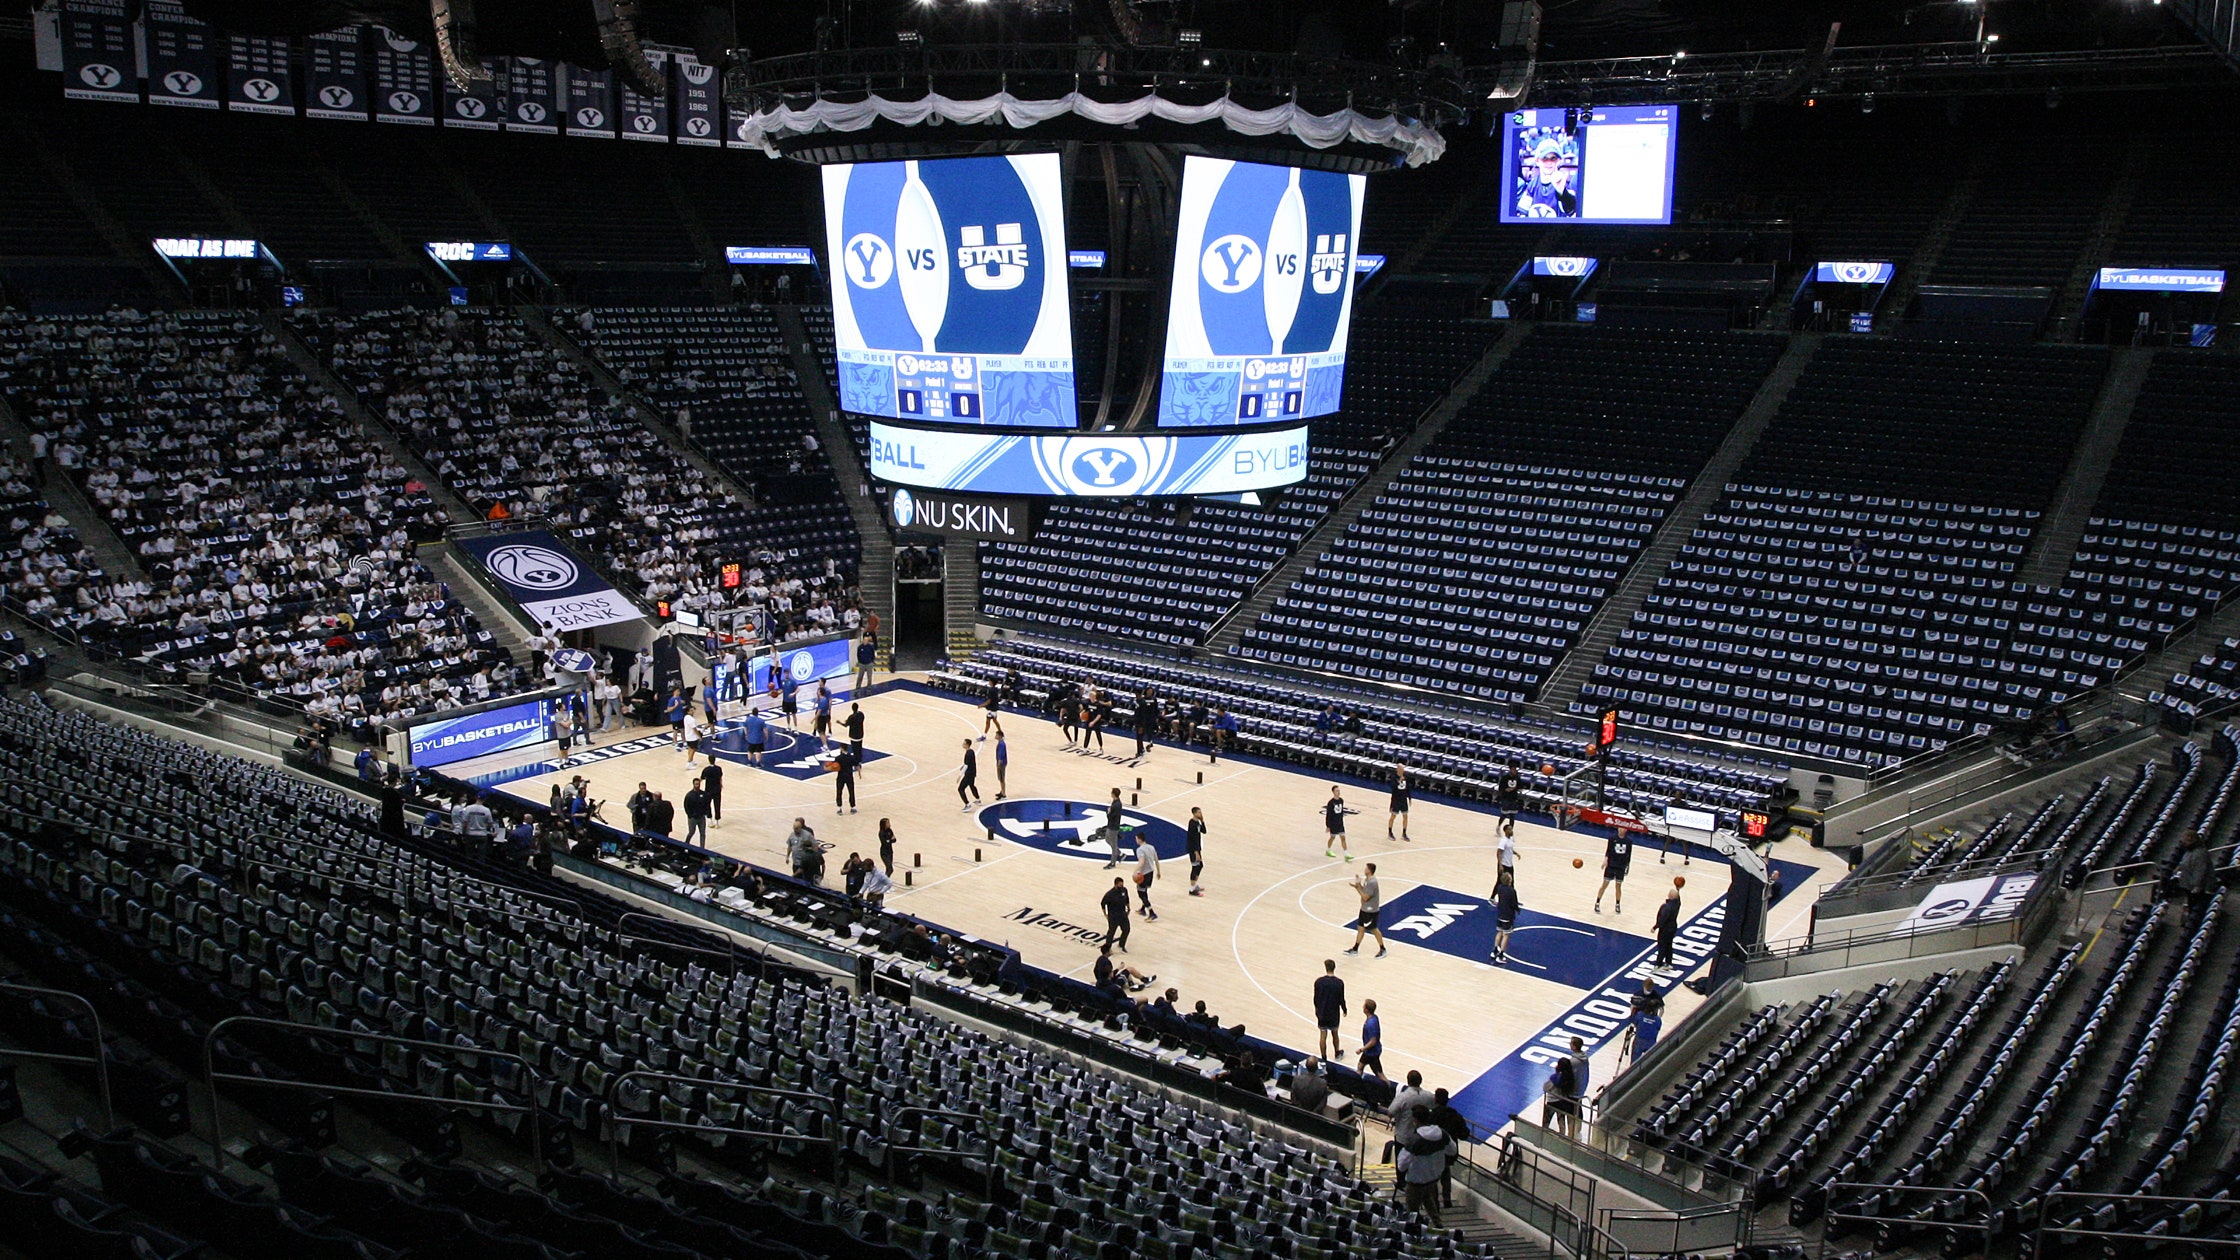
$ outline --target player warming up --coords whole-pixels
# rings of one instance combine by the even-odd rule
[[[1190,864],[1188,896],[1203,896],[1203,890],[1199,881],[1204,867],[1202,848],[1202,839],[1207,829],[1200,807],[1193,807],[1187,828],[1186,851]]]
[[[1393,829],[1394,821],[1398,821],[1399,831],[1398,839],[1405,843],[1409,840],[1408,821],[1411,793],[1406,766],[1396,765],[1394,771],[1394,780],[1390,796],[1387,827],[1387,840],[1394,839]]]
[[[963,752],[956,789],[964,812],[968,812],[982,797],[976,785],[977,769],[977,756],[971,739],[964,739],[962,743]]]
[[[1344,861],[1351,862],[1353,858],[1347,845],[1344,819],[1346,815],[1356,812],[1348,808],[1343,800],[1341,787],[1333,785],[1330,798],[1323,807],[1324,824],[1326,833],[1326,849],[1325,856],[1333,858],[1339,856],[1338,850],[1345,850]]]
[[[1356,937],[1353,945],[1343,952],[1349,955],[1357,954],[1364,935],[1374,935],[1379,947],[1375,957],[1381,958],[1386,955],[1387,947],[1381,932],[1381,890],[1376,875],[1376,863],[1365,863],[1364,872],[1351,882],[1360,900],[1360,909],[1355,923]]]
[[[1595,912],[1599,913],[1604,892],[1615,888],[1614,912],[1622,913],[1623,884],[1629,868],[1632,844],[1631,833],[1619,828],[1607,842],[1602,882],[1596,894]]]

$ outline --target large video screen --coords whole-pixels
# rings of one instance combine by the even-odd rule
[[[1677,108],[1669,105],[1558,108],[1516,111],[1506,116],[1503,152],[1504,195],[1498,218],[1506,224],[1555,220],[1607,224],[1667,224],[1671,221],[1672,185],[1677,129]]]
[[[1303,419],[1336,411],[1339,406],[1365,184],[1365,176],[1191,156],[1186,159],[1169,304],[1159,415],[1160,425],[1229,425]]]
[[[1060,163],[1053,154],[825,166],[822,170],[841,406],[847,410],[895,419],[967,425],[1073,427],[1076,417]]]

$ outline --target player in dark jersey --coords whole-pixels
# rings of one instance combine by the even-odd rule
[[[1346,862],[1354,861],[1347,844],[1344,821],[1345,815],[1354,812],[1345,805],[1340,787],[1333,786],[1330,798],[1323,807],[1326,835],[1326,857],[1336,857],[1340,855],[1334,850],[1347,850],[1343,857]]]
[[[1521,776],[1514,765],[1504,766],[1495,783],[1495,796],[1497,809],[1503,833],[1513,837],[1515,821],[1521,810],[1523,796]]]
[[[1187,895],[1200,896],[1204,893],[1199,881],[1204,867],[1202,840],[1206,827],[1200,807],[1193,807],[1187,827],[1186,840],[1186,852],[1190,865],[1190,884]]]
[[[1388,840],[1393,838],[1393,824],[1397,820],[1399,827],[1399,840],[1408,842],[1408,817],[1412,793],[1405,765],[1396,765],[1389,803],[1387,830]]]
[[[1607,842],[1602,882],[1598,889],[1594,910],[1599,913],[1604,892],[1615,887],[1614,911],[1622,913],[1623,883],[1630,865],[1633,834],[1620,827]]]

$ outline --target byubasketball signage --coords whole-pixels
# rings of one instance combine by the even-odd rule
[[[1220,425],[1302,419],[1338,410],[1365,176],[1193,157],[1186,160],[1170,298],[1159,419],[1162,425]]]
[[[822,169],[829,262],[838,282],[832,286],[840,404],[847,410],[883,417],[969,425],[1072,427],[1076,418],[1059,158],[1054,153],[1014,156],[827,166]]]
[[[569,630],[640,619],[644,614],[579,559],[553,535],[545,531],[535,530],[457,540],[456,545],[475,560],[533,620]]]

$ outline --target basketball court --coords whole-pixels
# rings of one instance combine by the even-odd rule
[[[992,737],[980,743],[983,709],[904,678],[866,698],[866,763],[858,776],[859,812],[835,813],[832,777],[804,712],[798,733],[775,722],[762,768],[749,765],[736,721],[722,726],[723,817],[708,830],[714,852],[785,871],[785,837],[799,816],[829,845],[827,884],[852,852],[876,857],[879,819],[890,819],[898,837],[893,908],[969,936],[1011,945],[1032,965],[1088,979],[1104,929],[1099,899],[1133,863],[1108,871],[1109,846],[1097,835],[1112,788],[1122,788],[1127,822],[1161,854],[1154,922],[1137,915],[1124,961],[1158,978],[1145,997],[1173,986],[1186,1013],[1200,999],[1221,1022],[1305,1051],[1316,1045],[1310,990],[1326,959],[1337,959],[1351,1009],[1343,1028],[1348,1063],[1355,1062],[1364,998],[1378,1001],[1388,1076],[1421,1070],[1428,1085],[1452,1089],[1465,1115],[1494,1126],[1535,1104],[1549,1065],[1575,1032],[1592,1048],[1595,1084],[1614,1074],[1629,999],[1649,972],[1656,912],[1673,875],[1686,876],[1677,957],[1684,966],[1705,962],[1718,940],[1728,868],[1702,847],[1661,862],[1655,840],[1635,846],[1624,906],[1594,910],[1604,839],[1521,821],[1517,829],[1520,915],[1506,964],[1492,965],[1495,816],[1481,808],[1416,797],[1407,842],[1386,838],[1387,788],[1360,780],[1311,775],[1285,765],[1160,745],[1136,763],[1132,736],[1108,733],[1105,751],[1070,749],[1052,720],[1008,711],[1008,798],[998,801]],[[614,821],[641,781],[679,803],[703,759],[689,769],[665,728],[630,728],[563,762],[454,766],[455,773],[524,799],[546,802],[554,785],[581,774]],[[1813,899],[1845,869],[1839,857],[1792,839],[1773,846],[1783,894],[1767,915],[1768,940],[1803,934]],[[1389,954],[1377,959],[1374,939],[1348,957],[1359,900],[1349,881],[1376,862]],[[1322,806],[1335,782],[1357,813],[1346,822],[1354,862],[1325,858]],[[1184,827],[1194,806],[1206,817],[1204,896],[1189,897]],[[979,750],[981,802],[960,808],[955,786],[965,740]],[[1680,981],[1666,976],[1668,1029],[1700,1002]],[[835,727],[848,711],[845,694],[835,704]]]

